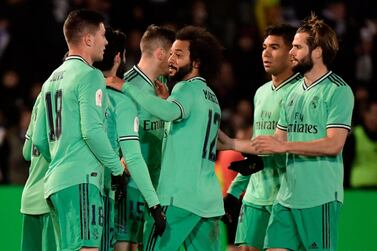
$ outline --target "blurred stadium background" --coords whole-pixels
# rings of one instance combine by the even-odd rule
[[[139,58],[139,43],[142,33],[149,24],[167,25],[176,29],[186,24],[192,24],[205,27],[216,35],[226,48],[224,61],[218,79],[212,86],[219,99],[223,112],[222,128],[235,137],[250,137],[250,126],[252,122],[252,98],[256,89],[268,79],[262,67],[261,56],[263,31],[268,25],[284,22],[296,25],[313,11],[334,28],[340,41],[340,50],[332,69],[346,81],[354,90],[356,101],[353,125],[358,126],[365,126],[364,112],[368,105],[368,100],[376,100],[377,76],[377,1],[369,0],[304,0],[300,1],[288,0],[198,0],[191,1],[151,0],[128,1],[112,0],[0,0],[0,180],[1,184],[0,189],[0,250],[19,250],[21,219],[19,208],[22,186],[27,178],[29,164],[22,159],[22,147],[33,103],[44,81],[54,68],[58,66],[67,50],[62,32],[63,21],[70,10],[83,7],[99,11],[106,17],[107,24],[126,33],[128,37],[127,52],[127,65],[129,69]],[[371,180],[366,184],[360,184],[351,180],[355,160],[363,157],[354,152],[357,139],[351,135],[344,151],[346,197],[340,225],[340,251],[349,251],[353,250],[368,251],[377,250],[377,241],[374,236],[377,226],[377,189],[377,106],[369,115],[371,141],[376,144],[375,153],[368,157],[374,169],[369,168]],[[227,175],[220,172],[224,169],[219,162],[217,168],[222,184],[228,184]]]

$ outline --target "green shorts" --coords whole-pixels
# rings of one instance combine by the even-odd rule
[[[104,214],[104,218],[105,216],[102,234],[101,249],[101,251],[112,251],[114,248],[115,241],[114,218],[114,200],[108,196],[103,196]]]
[[[164,206],[163,209],[167,218],[167,226],[164,233],[161,237],[154,235],[154,223],[152,217],[148,217],[145,226],[143,245],[144,250],[150,251],[167,250],[165,251],[178,250],[182,245],[186,251],[194,250],[199,251],[218,251],[220,248],[219,217],[207,218],[203,218],[186,210],[172,206]]]
[[[256,247],[261,250],[263,249],[265,236],[267,227],[271,213],[272,207],[271,205],[267,206],[263,206],[253,205],[243,203],[241,209],[238,221],[235,243],[236,245],[252,247]]]
[[[33,215],[23,214],[22,236],[21,245],[21,251],[45,251],[56,250],[56,246],[53,226],[49,212],[45,214],[37,215]]]
[[[80,184],[66,188],[51,195],[48,200],[52,220],[54,227],[55,235],[57,239],[58,250],[66,251],[71,250],[78,250],[83,247],[100,247],[101,242],[102,230],[105,218],[102,197],[98,188],[91,184]]]
[[[143,243],[143,236],[144,214],[147,205],[142,195],[138,189],[129,186],[127,189],[127,195],[125,199],[116,202],[115,209],[115,227],[116,241],[122,241],[134,243]]]
[[[280,204],[275,204],[273,207],[271,216],[267,230],[264,248],[284,248],[292,250],[311,250],[315,251],[326,250],[336,250],[337,246],[337,227],[342,203],[334,201],[316,207],[301,209],[293,209],[285,207]]]

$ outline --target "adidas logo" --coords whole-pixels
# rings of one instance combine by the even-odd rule
[[[309,247],[308,249],[318,249],[318,244],[317,246],[316,242],[313,242]]]

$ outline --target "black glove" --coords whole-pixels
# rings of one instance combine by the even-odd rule
[[[111,175],[111,188],[114,192],[115,190],[115,200],[120,200],[126,197],[126,193],[127,193],[126,189],[127,185],[127,179],[128,179],[124,172],[123,171],[122,175],[117,176]]]
[[[263,169],[264,167],[263,161],[261,157],[257,155],[248,155],[244,160],[231,162],[230,166],[227,168],[233,170],[240,173],[245,176],[250,175],[259,171]]]
[[[223,222],[226,223],[231,223],[236,221],[238,217],[241,204],[241,201],[231,194],[228,193],[223,199],[224,205],[225,214],[222,218]]]
[[[155,229],[154,231],[154,235],[157,235],[162,236],[163,232],[165,231],[166,225],[166,217],[164,213],[160,204],[159,204],[155,206],[154,206],[149,209],[151,214],[154,219],[154,225]]]

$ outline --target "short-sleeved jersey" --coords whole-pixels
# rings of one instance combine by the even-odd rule
[[[309,87],[305,84],[304,79],[300,80],[296,86],[288,96],[284,104],[277,127],[282,130],[286,130],[288,134],[288,141],[300,141],[302,142],[316,140],[326,137],[328,128],[342,128],[350,130],[354,98],[351,88],[338,76],[330,71],[313,83]],[[281,187],[277,196],[277,201],[286,207],[295,208],[303,208],[314,207],[334,200],[343,201],[343,166],[342,153],[335,156],[308,156],[288,154],[287,159],[287,168],[286,175],[281,181]]]
[[[105,88],[105,81],[101,72],[90,65],[80,56],[68,56],[61,66],[56,69],[43,85],[41,95],[42,101],[39,106],[40,111],[37,116],[36,129],[33,136],[34,143],[44,156],[50,156],[51,162],[45,178],[45,197],[65,188],[82,183],[89,183],[95,185],[102,191],[103,187],[103,180],[104,166],[108,167],[116,176],[124,172],[118,157],[113,150],[107,137],[106,128],[106,114],[108,107],[107,96]]]
[[[258,89],[254,97],[254,111],[253,134],[253,138],[262,135],[273,135],[274,133],[279,119],[281,106],[283,101],[291,90],[293,89],[298,80],[302,78],[300,74],[295,74],[284,81],[276,88],[271,81],[266,83],[259,88]],[[250,176],[245,195],[242,200],[246,203],[251,203],[257,205],[272,205],[276,198],[277,193],[280,187],[280,175],[285,172],[285,156],[277,155],[271,155],[269,156],[263,156],[264,169]],[[245,179],[242,175],[238,175],[229,190],[230,193],[238,197],[240,196],[243,189],[236,188],[239,186],[244,187]]]
[[[28,147],[23,150],[31,152],[31,161],[29,171],[29,176],[25,184],[22,195],[21,202],[21,213],[25,214],[36,215],[44,214],[49,212],[49,208],[46,201],[44,197],[44,177],[49,165],[49,164],[40,153],[36,147],[32,144],[31,140],[33,133],[34,128],[34,124],[38,111],[38,107],[40,100],[40,94],[35,102],[32,112],[31,119],[26,135],[26,139],[25,146],[27,143]]]
[[[162,205],[170,205],[182,208],[194,213],[202,217],[213,217],[223,215],[224,213],[221,190],[214,171],[214,166],[216,158],[216,146],[217,134],[221,119],[221,112],[216,95],[213,92],[207,85],[204,79],[200,77],[196,77],[191,79],[177,83],[173,89],[171,95],[168,99],[173,102],[180,108],[181,115],[179,119],[170,123],[167,129],[167,137],[164,143],[162,166],[158,189],[158,194]]]
[[[123,156],[126,162],[132,177],[135,188],[139,189],[149,206],[153,206],[159,203],[156,192],[154,188],[145,162],[142,157],[139,140],[139,125],[138,110],[134,101],[126,94],[108,87],[107,89],[110,103],[110,106],[108,118],[108,135],[114,150],[119,153],[119,156]],[[105,186],[110,186],[110,171],[106,169],[105,182]]]
[[[165,122],[161,120],[147,111],[141,107],[136,103],[139,121],[139,138],[141,147],[142,155],[148,167],[152,181],[155,187],[157,187],[161,166],[161,158],[162,144],[164,133],[164,126]],[[124,78],[127,84],[135,86],[147,94],[155,95],[154,83],[135,65],[132,69],[125,73]],[[134,186],[132,179],[130,186]]]

